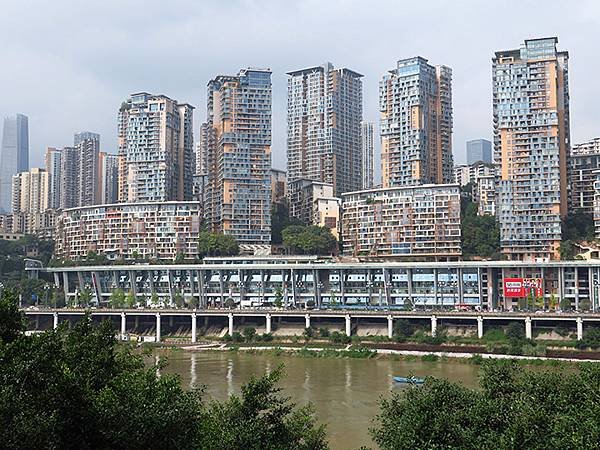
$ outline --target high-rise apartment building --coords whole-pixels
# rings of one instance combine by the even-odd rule
[[[12,210],[13,218],[12,222],[13,232],[18,233],[36,233],[51,228],[54,223],[54,213],[48,210],[49,193],[48,189],[49,185],[49,179],[48,174],[44,169],[38,168],[33,168],[28,171],[22,172],[12,176]]]
[[[97,133],[92,132],[88,131],[82,131],[74,134],[74,146],[78,146],[81,142],[88,140],[95,141],[100,141],[100,135]]]
[[[78,189],[80,184],[80,153],[78,148],[74,147],[65,147],[60,150],[60,172],[59,194],[60,198],[59,205],[59,209],[65,209],[80,206],[79,203],[80,198]]]
[[[12,176],[20,172],[29,170],[29,144],[28,121],[27,115],[17,114],[16,115],[4,118],[2,141],[0,149],[0,212],[7,213],[11,211],[12,193]]]
[[[527,39],[519,49],[496,52],[492,61],[493,93],[494,153],[495,162],[500,165],[500,180],[498,184],[496,209],[500,225],[502,251],[512,260],[550,260],[559,258],[559,245],[561,241],[561,218],[567,213],[567,160],[570,145],[568,71],[568,52],[556,50],[558,38]]]
[[[74,146],[78,154],[77,179],[75,196],[77,197],[76,206],[85,206],[94,205],[100,203],[101,194],[100,173],[100,159],[99,155],[100,149],[100,135],[96,133],[86,132],[75,133]]]
[[[397,67],[384,76],[380,84],[379,104],[381,116],[381,139],[382,187],[392,187],[436,183],[451,183],[453,176],[452,137],[453,118],[452,109],[452,70],[445,66],[431,66],[422,56],[398,61]]]
[[[362,104],[362,75],[345,68],[335,69],[331,63],[326,63],[320,66],[288,72],[287,138],[287,176],[290,183],[299,179],[307,179],[332,184],[335,195],[361,189],[363,181],[363,163],[361,139]]]
[[[572,148],[568,160],[568,175],[569,201],[568,208],[569,212],[577,213],[578,212],[593,215],[594,211],[595,182],[600,171],[600,138],[596,138],[587,142],[575,145]]]
[[[101,204],[109,204],[116,203],[118,199],[118,156],[113,154],[109,154],[105,152],[100,152],[99,156],[100,164],[100,197],[99,199]]]
[[[374,181],[374,124],[370,122],[363,122],[361,125],[361,137],[362,159],[363,166],[362,173],[362,189],[369,189],[373,187]]]
[[[163,95],[154,95],[143,92],[134,94],[121,105],[118,113],[119,201],[124,202],[166,201],[173,200],[188,200],[192,198],[192,181],[194,162],[193,131],[193,106],[179,103]]]
[[[46,148],[45,163],[45,168],[48,175],[48,208],[53,209],[60,209],[61,193],[60,189],[61,185],[61,157],[62,153],[61,149],[50,147]]]
[[[213,129],[207,131],[212,138],[208,140],[206,156],[208,179],[205,188],[205,207],[207,221],[212,230],[234,236],[243,251],[270,252],[271,226],[270,210],[271,206],[271,106],[272,102],[271,73],[270,69],[242,69],[236,76],[218,76],[208,83],[207,108],[207,126]]]
[[[483,139],[477,139],[475,140],[470,140],[466,142],[467,164],[472,165],[480,161],[486,163],[492,163],[492,149],[491,142],[487,140]]]

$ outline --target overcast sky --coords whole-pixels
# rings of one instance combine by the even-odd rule
[[[396,60],[417,55],[427,58],[431,64],[445,64],[453,69],[454,153],[456,162],[465,161],[465,140],[491,137],[491,58],[496,50],[518,48],[525,38],[559,36],[559,49],[570,51],[571,141],[580,142],[600,135],[600,91],[597,86],[600,72],[600,0],[544,1],[378,1],[298,0],[292,1],[92,0],[0,0],[0,116],[21,112],[29,116],[31,166],[42,166],[45,147],[71,145],[74,131],[87,130],[101,133],[103,151],[116,152],[116,116],[119,105],[130,93],[138,91],[161,93],[195,106],[195,136],[206,113],[206,83],[217,74],[235,74],[241,67],[270,67],[273,73],[273,166],[285,168],[286,100],[286,72],[331,61],[336,67],[347,67],[363,74],[364,119],[378,123],[378,82],[384,73],[395,66]]]

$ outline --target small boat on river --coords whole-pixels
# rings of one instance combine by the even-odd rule
[[[392,376],[393,380],[398,383],[407,384],[411,384],[420,385],[424,383],[426,379],[412,376],[406,377],[396,376]]]

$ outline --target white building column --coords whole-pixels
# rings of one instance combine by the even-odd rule
[[[121,322],[120,329],[121,339],[125,339],[126,329],[126,316],[125,312],[122,312],[121,315]]]
[[[234,324],[234,320],[233,313],[229,312],[231,313],[228,313],[228,331],[230,336],[234,335],[233,334]]]
[[[477,331],[478,337],[479,339],[483,338],[484,333],[483,320],[483,316],[478,316],[477,319]]]
[[[59,321],[59,317],[57,312],[54,312],[53,315],[53,328],[56,329],[58,328]]]
[[[389,314],[387,318],[388,324],[388,338],[391,339],[393,338],[393,317],[390,315]]]
[[[192,343],[198,342],[197,341],[197,317],[195,312],[191,314],[191,339]]]
[[[432,315],[431,318],[431,335],[435,337],[437,332],[437,317],[434,315]]]
[[[532,323],[531,316],[530,318],[529,316],[525,318],[525,334],[527,339],[532,339]]]
[[[309,314],[305,314],[305,328],[309,328],[311,325],[310,315]]]
[[[156,342],[160,342],[161,338],[161,318],[160,313],[156,313]]]
[[[582,317],[577,317],[576,321],[577,323],[577,340],[582,340],[583,338],[583,321]]]
[[[345,317],[345,331],[347,336],[351,336],[351,317],[348,313]]]
[[[265,326],[267,335],[268,334],[271,333],[272,329],[272,319],[271,314],[267,314],[266,317],[266,326]]]

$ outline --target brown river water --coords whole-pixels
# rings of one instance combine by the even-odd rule
[[[275,356],[267,354],[249,354],[242,352],[196,352],[161,350],[160,353],[167,357],[168,365],[165,371],[179,374],[185,387],[205,385],[207,398],[225,399],[229,394],[239,394],[241,385],[245,383],[252,374],[260,376],[284,363],[286,376],[280,384],[286,394],[299,404],[313,403],[319,420],[326,424],[329,441],[332,449],[357,449],[363,445],[375,448],[369,436],[368,430],[378,412],[378,400],[402,389],[391,378],[395,375],[400,376],[413,375],[419,377],[430,376],[441,377],[470,386],[476,386],[478,366],[458,361],[441,361],[435,362],[382,359],[324,358],[307,358],[291,356]]]

